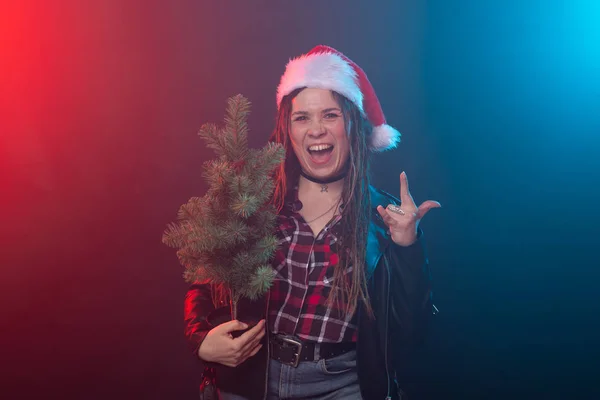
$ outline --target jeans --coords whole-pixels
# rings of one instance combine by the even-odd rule
[[[362,399],[359,388],[356,364],[356,351],[352,351],[330,359],[321,359],[316,362],[302,362],[296,367],[282,364],[275,360],[270,360],[269,367],[268,394],[267,400],[299,398],[321,400],[357,400]],[[221,393],[222,400],[247,400],[240,396],[228,393]]]

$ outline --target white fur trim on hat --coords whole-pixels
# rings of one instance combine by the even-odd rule
[[[354,103],[363,114],[363,95],[357,82],[357,74],[350,64],[337,54],[329,53],[315,53],[301,56],[290,61],[287,65],[277,90],[277,106],[278,108],[283,97],[295,90],[304,87],[326,89],[332,90],[341,94]]]
[[[369,140],[369,146],[372,151],[376,151],[378,152],[388,150],[396,147],[400,143],[400,139],[401,135],[397,130],[386,124],[374,127]]]

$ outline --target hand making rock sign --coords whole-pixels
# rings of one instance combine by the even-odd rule
[[[383,219],[388,229],[392,239],[397,245],[404,246],[408,246],[414,243],[417,239],[418,226],[420,221],[426,213],[432,209],[442,207],[438,201],[427,200],[417,207],[409,191],[407,176],[405,172],[400,173],[400,194],[401,206],[390,204],[385,208],[380,205],[376,208]]]

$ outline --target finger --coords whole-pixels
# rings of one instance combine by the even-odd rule
[[[402,205],[406,207],[415,206],[411,195],[409,189],[408,179],[406,173],[403,171],[400,175],[400,197]]]
[[[228,334],[231,332],[235,331],[244,330],[248,328],[248,325],[238,320],[232,320],[217,326],[215,330],[223,334]]]
[[[247,347],[242,353],[242,359],[246,359],[246,358],[255,354],[258,352],[257,348],[260,348],[264,345],[261,343],[252,343],[252,345]]]
[[[242,364],[248,359],[252,357],[258,353],[262,347],[262,344],[260,345],[252,347],[250,352],[246,352],[243,356],[238,359],[234,366],[238,366]]]
[[[252,328],[246,332],[242,334],[239,338],[235,339],[235,340],[240,342],[241,345],[245,345],[247,343],[252,341],[259,333],[264,331],[265,320],[261,320]]]
[[[258,344],[262,341],[266,334],[266,330],[264,329],[259,332],[259,333],[254,339],[252,342],[252,346],[256,346]]]
[[[377,210],[381,216],[388,228],[395,225],[396,221],[394,219],[387,210],[380,205],[378,207],[377,205]]]
[[[441,208],[441,204],[437,201],[427,200],[420,205],[417,210],[417,219],[421,219],[427,212],[434,208]]]
[[[265,331],[265,321],[264,319],[260,321],[248,332],[251,333],[250,338],[250,339],[254,339],[259,336],[263,335]]]
[[[259,346],[258,344],[250,354],[249,357],[251,357],[255,355],[259,352],[263,345],[261,344],[259,344]]]
[[[259,344],[262,340],[266,334],[266,330],[262,328],[262,330],[258,332],[258,334],[248,340],[243,346],[243,351],[245,352],[249,351]]]

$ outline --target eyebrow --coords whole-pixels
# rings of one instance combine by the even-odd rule
[[[335,108],[328,108],[321,111],[322,114],[324,114],[332,111],[336,111],[341,112],[341,109],[337,108],[333,107]],[[294,115],[306,115],[310,114],[306,111],[297,111],[291,114]]]

